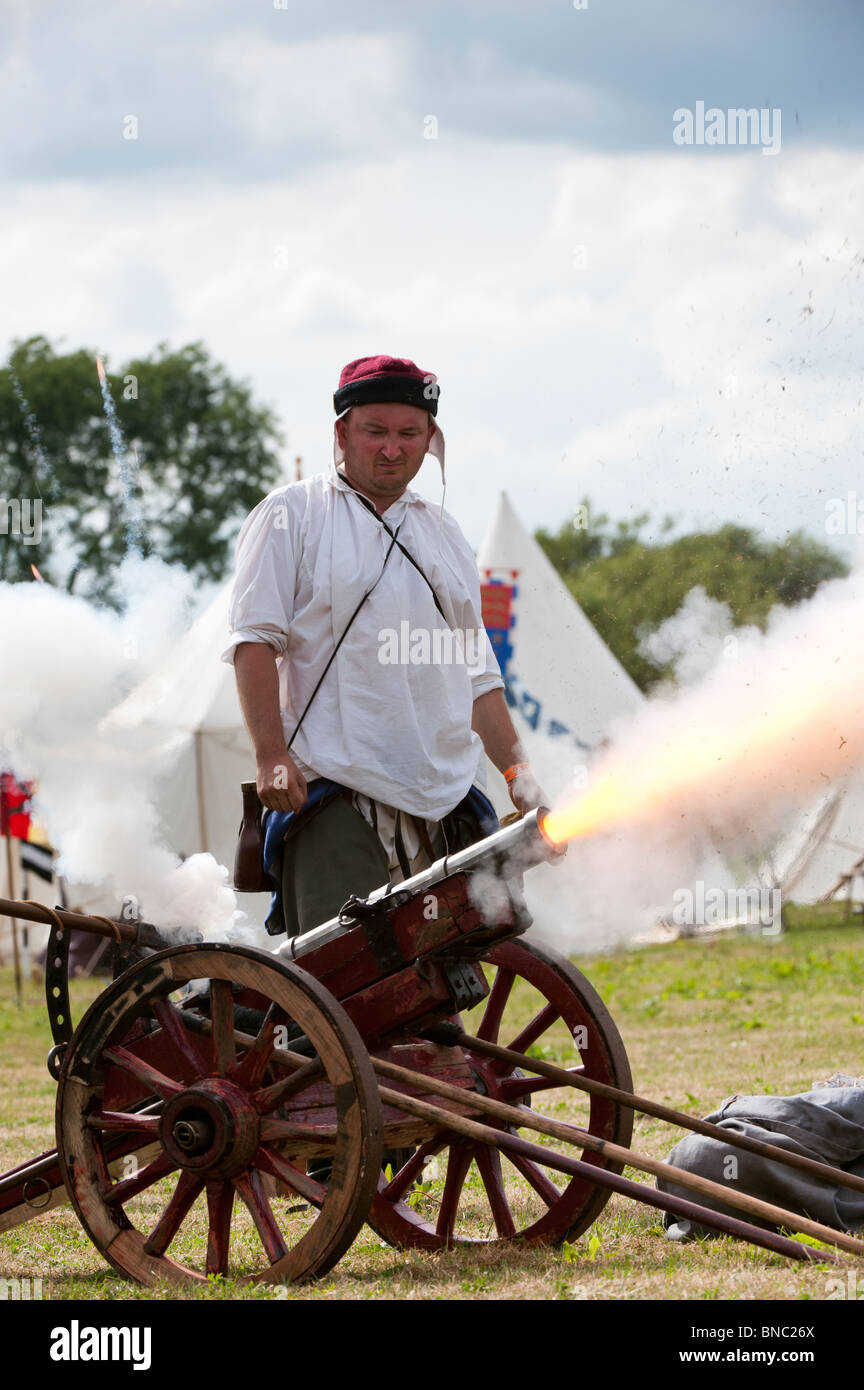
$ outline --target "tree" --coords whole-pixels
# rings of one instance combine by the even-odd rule
[[[657,667],[638,650],[641,639],[677,611],[690,590],[701,585],[709,596],[728,604],[734,626],[754,625],[764,630],[769,610],[778,603],[790,606],[811,596],[823,581],[848,574],[848,565],[840,555],[798,530],[781,543],[768,541],[749,528],[729,523],[712,532],[696,533],[665,542],[650,536],[650,517],[642,516],[611,529],[608,516],[592,517],[591,536],[567,523],[553,536],[540,529],[535,536],[587,616],[636,683],[645,691],[672,672]],[[668,517],[659,529],[661,534],[673,524]]]
[[[131,542],[145,555],[156,554],[169,563],[180,563],[202,580],[219,580],[228,566],[231,540],[241,519],[279,479],[279,463],[273,447],[282,442],[273,412],[253,403],[248,386],[232,379],[199,342],[174,351],[163,342],[150,357],[134,359],[106,377],[125,447],[112,440],[96,369],[96,353],[87,349],[59,355],[42,336],[14,344],[7,367],[0,370],[0,498],[41,500],[43,529],[38,547],[0,533],[0,580],[28,579],[34,562],[44,577],[72,592],[117,605],[114,575]]]
[[[605,555],[619,554],[641,539],[644,528],[650,524],[649,513],[642,513],[632,519],[616,522],[614,529],[610,529],[610,519],[606,513],[595,514],[589,499],[584,498],[574,512],[574,522],[563,524],[555,536],[542,528],[536,531],[536,538],[559,573],[566,579],[577,576],[588,563]],[[661,531],[665,532],[674,524],[672,517],[666,517],[661,525]]]

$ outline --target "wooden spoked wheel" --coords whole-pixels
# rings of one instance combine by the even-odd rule
[[[580,1177],[571,1178],[530,1160],[440,1132],[422,1142],[397,1172],[381,1178],[369,1222],[387,1241],[395,1245],[436,1250],[451,1244],[521,1240],[556,1244],[580,1234],[596,1219],[609,1197],[609,1191]],[[585,977],[563,957],[548,949],[514,940],[491,948],[482,963],[491,989],[487,998],[459,1019],[466,1034],[551,1061],[571,1071],[631,1091],[630,1069],[621,1038],[605,1006]],[[632,1110],[596,1097],[490,1058],[462,1043],[461,1049],[471,1068],[479,1093],[576,1125],[596,1135],[626,1146],[632,1133]],[[574,1147],[565,1151],[589,1163],[621,1170],[597,1155]],[[516,1126],[509,1131],[537,1143],[537,1132]],[[475,1117],[487,1124],[502,1125],[479,1113]]]
[[[80,1220],[99,1250],[115,1268],[145,1284],[231,1275],[254,1283],[310,1280],[328,1271],[347,1249],[366,1217],[381,1167],[380,1101],[368,1054],[353,1024],[333,996],[302,969],[247,947],[199,945],[163,950],[131,968],[101,995],[82,1020],[66,1053],[57,1096],[57,1142],[67,1188]],[[307,1173],[307,1162],[316,1157],[333,1165],[325,1186]],[[111,1160],[119,1136],[130,1149],[140,1136],[139,1151],[119,1164]],[[182,998],[179,992],[194,979],[195,996]]]

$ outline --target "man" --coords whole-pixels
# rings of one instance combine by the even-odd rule
[[[281,913],[271,909],[267,930],[297,934],[333,917],[352,892],[361,896],[385,881],[397,881],[495,828],[497,821],[483,793],[484,751],[507,779],[513,804],[523,812],[543,801],[507,710],[499,668],[482,625],[478,574],[471,550],[453,518],[408,488],[430,451],[443,460],[436,378],[407,360],[381,356],[356,360],[344,368],[333,402],[337,414],[331,471],[273,491],[249,516],[238,538],[236,579],[230,613],[231,643],[223,658],[233,660],[241,705],[256,755],[258,794],[268,811],[265,862],[281,893]]]

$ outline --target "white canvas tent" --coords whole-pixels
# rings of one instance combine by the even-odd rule
[[[514,721],[546,792],[554,798],[565,789],[578,765],[585,765],[618,719],[637,712],[645,698],[593,627],[532,535],[523,526],[504,491],[477,559],[483,590],[485,616],[508,685]],[[489,767],[489,791],[499,810],[512,809],[502,778]],[[497,608],[511,625],[496,632],[488,614]],[[501,586],[504,602],[497,604],[489,586]]]
[[[232,580],[227,582],[157,668],[110,714],[111,724],[142,731],[169,771],[160,777],[158,790],[162,833],[168,846],[183,858],[203,850],[231,869],[241,815],[240,782],[255,779],[255,762],[239,706],[233,668],[219,659],[227,643],[227,614]],[[253,921],[263,922],[269,900],[266,895],[239,895],[239,905]]]
[[[156,782],[161,833],[166,845],[183,858],[205,850],[231,871],[241,814],[240,782],[255,778],[254,758],[241,715],[232,667],[219,659],[227,641],[227,617],[231,581],[222,586],[191,628],[178,640],[149,677],[134,689],[106,718],[109,725],[134,731],[138,742],[163,769]],[[69,905],[87,912],[116,914],[121,904],[104,883],[73,883],[68,886]],[[269,904],[269,894],[238,895],[238,905],[253,925],[262,926]],[[49,905],[59,902],[60,887],[30,876],[29,895]],[[9,957],[9,927],[0,918],[0,960]],[[37,926],[29,930],[36,947],[43,945],[48,930]],[[9,897],[4,854],[0,885]],[[21,896],[22,880],[19,872],[15,881],[16,896]]]
[[[477,557],[485,609],[496,615],[492,623],[483,611],[507,684],[512,716],[542,788],[552,801],[580,784],[595,755],[614,734],[616,724],[638,713],[646,699],[588,619],[540,547],[519,520],[507,496],[502,492],[493,522]],[[667,861],[662,859],[653,878],[647,865],[634,866],[633,831],[625,826],[578,846],[578,861],[582,869],[578,899],[571,902],[572,880],[557,882],[555,870],[539,870],[525,882],[529,903],[539,928],[571,949],[581,937],[603,946],[639,931],[643,940],[668,941],[671,932],[658,926],[658,918],[672,907],[669,873],[678,887],[699,879],[709,885],[729,882],[730,872],[720,852],[705,838],[698,838]],[[500,815],[513,809],[502,777],[487,763],[488,790]],[[510,592],[509,606],[490,591],[490,584]],[[615,927],[622,914],[632,914],[623,931]],[[513,625],[495,632],[495,620]]]
[[[781,889],[784,899],[808,905],[834,895],[849,895],[860,901],[864,894],[864,783],[852,780],[848,785],[831,788],[801,817],[777,845],[766,868],[766,876]]]
[[[34,873],[26,874],[22,871],[20,858],[22,842],[13,838],[10,845],[4,837],[0,839],[0,896],[10,899],[27,899],[52,906],[58,902],[58,890],[56,884],[47,882]],[[41,948],[48,933],[33,924],[19,921],[18,926],[19,951],[23,954],[22,964],[26,975],[30,958]],[[12,921],[5,917],[0,917],[0,963],[9,964],[13,958]],[[25,932],[30,951],[24,951]]]

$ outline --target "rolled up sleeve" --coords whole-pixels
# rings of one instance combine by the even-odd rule
[[[237,541],[235,575],[229,607],[229,644],[222,654],[222,661],[233,664],[237,647],[246,642],[267,643],[280,656],[287,650],[290,625],[293,617],[296,574],[295,541],[295,516],[285,493],[276,493],[268,496],[252,511],[243,526]]]

